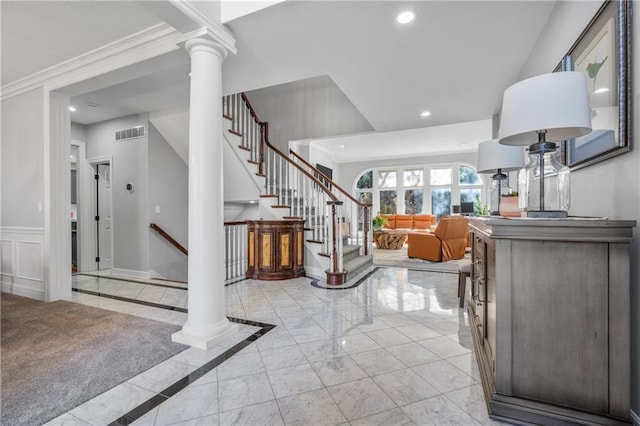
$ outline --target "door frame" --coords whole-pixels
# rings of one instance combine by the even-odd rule
[[[86,200],[88,200],[89,205],[84,216],[85,223],[90,224],[88,229],[94,229],[90,232],[85,232],[82,241],[83,247],[87,247],[90,254],[86,259],[87,265],[91,265],[89,270],[94,271],[98,271],[98,265],[95,261],[97,254],[97,232],[95,222],[95,216],[97,215],[96,206],[97,192],[95,182],[95,176],[97,164],[109,164],[111,181],[113,186],[114,177],[113,174],[113,156],[98,157],[86,160],[93,170],[91,175],[85,179],[87,188],[83,188],[83,195],[87,194]],[[111,250],[112,268],[114,267],[113,262],[114,256],[114,220],[112,220],[111,230]],[[113,193],[111,203],[113,209]]]

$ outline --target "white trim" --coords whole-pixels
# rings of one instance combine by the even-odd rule
[[[14,283],[2,281],[1,285],[2,291],[8,293],[43,301],[45,301],[45,293],[41,290],[37,290]]]
[[[44,228],[28,227],[22,227],[5,226],[0,227],[0,231],[1,235],[14,233],[16,234],[29,235],[44,235]]]
[[[15,259],[16,263],[15,264],[14,273],[16,278],[31,281],[42,283],[43,281],[42,261],[40,263],[39,272],[40,277],[26,275],[29,273],[27,272],[23,272],[21,266],[21,254],[20,245],[33,245],[37,246],[40,253],[40,260],[42,260],[44,256],[43,255],[44,253],[43,244],[41,241],[37,241],[15,240],[14,249],[15,247]]]
[[[132,270],[117,268],[112,268],[109,273],[113,276],[135,278],[149,279],[150,277],[149,271],[142,271]],[[100,273],[104,273],[106,271],[99,271]]]
[[[86,160],[92,167],[98,164],[103,164],[107,163],[112,164],[113,156],[109,155],[107,156],[91,158]]]
[[[8,259],[10,267],[10,273],[5,272],[0,263],[0,276],[15,277],[15,241],[10,239],[0,239],[0,251],[1,255],[0,257],[0,261],[4,261],[6,255]],[[2,248],[2,244],[6,242],[10,243],[10,247],[6,252]]]
[[[630,417],[632,422],[634,426],[640,426],[640,415],[636,414],[633,410],[630,410]]]
[[[136,63],[179,49],[179,44],[184,42],[184,35],[165,23],[160,23],[63,62],[52,66],[1,87],[1,99],[4,100],[21,94],[46,84],[49,90],[53,90],[91,78]]]
[[[3,260],[7,267],[0,274],[1,285],[2,291],[40,300],[46,300],[45,276],[44,247],[45,235],[44,228],[22,227],[6,227],[0,227],[1,236],[0,244],[9,243],[7,249],[2,252]],[[26,253],[20,253],[20,249],[26,245],[34,245],[38,246],[31,259]],[[21,255],[31,267],[27,270],[20,270],[20,261]]]
[[[88,169],[92,169],[92,165],[86,160],[86,142],[77,140],[71,140],[71,146],[78,146],[78,156],[76,165],[77,173],[77,204],[78,208],[77,227],[78,270],[84,272],[95,268],[95,242],[92,243],[92,237],[94,233],[92,230],[93,219],[92,187],[90,184],[94,173],[90,174]]]
[[[235,47],[235,39],[222,25],[211,20],[197,9],[193,7],[190,3],[183,0],[169,0],[169,3],[186,16],[189,20],[206,29],[210,38],[220,44],[229,52],[235,55],[237,54],[237,50]]]

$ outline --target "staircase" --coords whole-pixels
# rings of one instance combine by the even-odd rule
[[[361,203],[301,157],[292,152],[289,157],[269,142],[269,123],[260,121],[244,93],[223,97],[223,113],[225,120],[225,139],[239,158],[244,160],[254,172],[252,176],[261,189],[259,214],[261,218],[284,219],[305,219],[305,269],[312,275],[325,275],[327,284],[331,286],[343,286],[372,267],[372,251],[370,222],[372,205]]]

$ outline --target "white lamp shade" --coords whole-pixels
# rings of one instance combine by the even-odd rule
[[[499,142],[506,145],[531,145],[538,142],[537,130],[546,130],[546,141],[557,142],[585,135],[591,131],[591,121],[586,76],[580,72],[558,72],[541,75],[518,82],[504,91]]]
[[[518,146],[511,146],[500,144],[497,138],[489,141],[481,142],[478,146],[477,172],[482,173],[489,173],[493,174],[498,173],[498,169],[504,172],[520,169],[524,166],[524,151],[522,147]]]

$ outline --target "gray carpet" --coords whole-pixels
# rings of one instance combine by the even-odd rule
[[[426,260],[407,257],[407,246],[405,245],[401,250],[390,250],[374,248],[373,255],[373,262],[374,266],[387,266],[435,272],[458,273],[459,267],[462,262],[469,263],[469,254],[467,254],[463,260],[453,260],[445,262],[433,262]]]
[[[38,425],[52,419],[184,350],[186,346],[171,342],[171,334],[179,330],[178,326],[63,301],[46,303],[1,292],[1,338],[0,342],[1,358],[1,397],[0,425]]]

